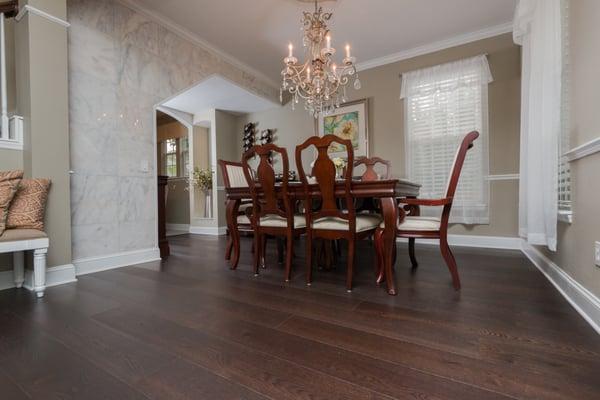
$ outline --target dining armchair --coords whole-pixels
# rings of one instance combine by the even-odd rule
[[[300,179],[303,186],[305,201],[306,229],[306,282],[309,287],[312,283],[312,240],[317,238],[329,240],[346,239],[348,242],[346,289],[352,291],[352,285],[355,249],[356,241],[372,234],[381,222],[381,216],[368,214],[356,215],[352,193],[352,177],[354,161],[353,146],[351,141],[342,139],[334,135],[326,135],[322,137],[314,136],[296,147],[295,156]],[[346,170],[343,177],[343,197],[346,205],[346,209],[341,208],[336,196],[336,170],[333,162],[328,155],[328,149],[333,142],[345,148],[348,160]],[[310,182],[304,170],[302,159],[302,152],[314,147],[318,153],[312,169]],[[312,191],[317,187],[320,194],[316,200],[321,200],[313,203],[315,196]],[[312,204],[318,204],[315,208]]]
[[[478,131],[472,131],[464,137],[455,154],[452,170],[447,182],[445,198],[435,199],[406,198],[398,199],[399,207],[399,217],[395,236],[409,239],[409,253],[413,269],[418,266],[414,248],[416,239],[439,239],[441,252],[451,274],[454,288],[459,291],[461,285],[456,260],[448,244],[448,225],[454,197],[468,149],[473,148],[473,143],[479,136]],[[378,282],[382,280],[384,272],[386,279],[392,279],[392,265],[385,265],[386,270],[384,271],[384,254],[383,234],[384,222],[375,234],[376,250],[378,254],[379,273]],[[420,206],[439,206],[443,207],[441,218],[420,216]],[[408,210],[409,215],[405,215]]]
[[[289,196],[288,186],[289,180],[289,161],[286,149],[271,143],[260,146],[254,146],[243,155],[242,160],[243,171],[250,188],[252,198],[253,210],[251,221],[254,234],[254,273],[257,277],[261,262],[264,263],[266,236],[284,237],[286,241],[285,281],[289,282],[291,278],[291,270],[293,255],[293,246],[295,238],[306,232],[306,224],[304,215],[296,215],[294,206]],[[282,173],[280,187],[276,188],[276,176],[271,161],[277,154],[281,156]],[[259,163],[253,178],[248,161],[259,156]]]
[[[372,181],[382,179],[389,179],[391,171],[391,163],[389,160],[385,160],[379,157],[358,157],[354,162],[354,168],[364,165],[365,167],[365,172],[361,176],[361,180],[366,181]],[[382,164],[385,168],[385,172],[382,174],[378,174],[375,169],[377,164]]]
[[[235,218],[237,223],[231,224],[229,220],[227,225],[236,227],[234,232],[228,232],[229,234],[225,254],[225,259],[231,261],[231,268],[235,270],[239,261],[240,247],[240,243],[239,236],[240,232],[252,233],[252,227],[250,217],[252,213],[252,201],[244,200],[239,203],[237,210],[227,210],[228,218]],[[218,163],[220,167],[225,188],[247,187],[249,186],[245,176],[241,162],[228,161],[220,159]],[[235,203],[232,202],[228,207],[234,207]],[[235,258],[231,260],[232,250]]]

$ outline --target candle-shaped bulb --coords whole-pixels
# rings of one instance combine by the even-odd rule
[[[346,57],[349,58],[350,58],[350,46],[348,43],[345,48],[346,50]]]
[[[307,67],[307,80],[310,80],[311,68],[309,67]]]
[[[333,65],[332,63],[332,71],[334,75],[336,75],[337,67],[338,66],[334,63]]]
[[[331,36],[328,34],[326,37],[326,48],[329,49],[331,48]]]
[[[288,48],[289,52],[288,57],[291,58],[293,57],[293,47],[292,43],[289,43]]]

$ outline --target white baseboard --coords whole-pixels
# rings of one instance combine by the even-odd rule
[[[530,260],[546,277],[575,309],[600,335],[600,300],[593,294],[576,281],[537,249],[525,241],[522,241],[522,251]]]
[[[160,260],[160,252],[158,248],[150,248],[146,249],[112,254],[111,255],[74,260],[73,263],[75,265],[77,275],[81,275],[108,270],[127,266]]]
[[[226,226],[220,227],[206,227],[190,226],[189,231],[189,233],[193,234],[204,235],[220,236],[225,235],[227,231],[227,227]]]
[[[522,239],[518,237],[483,236],[469,235],[448,235],[448,241],[451,246],[459,246],[481,248],[502,249],[517,250],[521,250],[521,243]],[[415,243],[419,244],[438,245],[440,240],[436,239],[417,239]],[[398,238],[398,242],[408,242],[408,239],[402,238]]]
[[[166,230],[169,231],[183,231],[188,232],[190,228],[190,225],[188,224],[173,224],[167,223],[166,226]]]
[[[72,263],[64,265],[46,268],[46,287],[49,287],[63,284],[75,282],[78,280],[76,278],[75,267]],[[13,271],[11,270],[0,272],[0,290],[8,289],[10,288],[15,288]],[[25,280],[23,286],[29,290],[33,290],[33,271],[26,268],[25,275]]]

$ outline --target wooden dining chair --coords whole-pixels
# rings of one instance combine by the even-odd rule
[[[396,236],[409,239],[409,252],[413,268],[418,266],[415,255],[414,247],[416,239],[439,239],[441,252],[451,274],[454,288],[458,290],[461,286],[456,261],[448,243],[448,229],[449,219],[454,197],[468,149],[473,148],[473,143],[479,136],[478,131],[472,131],[465,136],[456,152],[451,173],[447,182],[446,194],[444,198],[436,199],[403,198],[398,200],[399,204],[399,215]],[[379,273],[378,282],[383,277],[384,257],[383,232],[384,224],[382,223],[375,236],[376,249],[378,253]],[[443,206],[441,218],[419,216],[419,206]],[[392,279],[391,264],[385,272],[386,279]],[[406,216],[406,209],[410,209],[410,214]]]
[[[354,161],[353,147],[351,141],[342,139],[334,135],[326,135],[322,137],[314,136],[296,147],[295,157],[305,196],[305,211],[307,227],[306,250],[306,283],[310,286],[312,282],[312,240],[317,238],[330,240],[343,239],[348,240],[347,272],[346,287],[348,291],[352,291],[352,283],[356,240],[369,236],[375,231],[381,221],[381,217],[376,215],[356,215],[352,193],[352,177]],[[328,154],[328,148],[333,143],[339,144],[346,149],[348,165],[343,177],[343,198],[347,206],[345,210],[341,208],[336,197],[336,169]],[[304,170],[301,153],[311,147],[317,148],[317,158],[312,169],[310,182]],[[312,193],[316,188],[320,194],[316,200],[320,200],[318,207],[313,207],[313,200],[316,196]]]
[[[246,179],[249,183],[253,207],[253,212],[251,220],[254,233],[254,272],[257,276],[261,262],[264,264],[266,235],[284,237],[286,241],[285,282],[290,281],[294,239],[306,232],[306,224],[304,215],[295,215],[293,205],[288,193],[289,171],[289,161],[286,149],[271,143],[260,146],[254,146],[243,155],[242,160],[243,171]],[[276,188],[276,177],[271,160],[279,153],[282,164],[282,172],[280,188]],[[259,162],[254,179],[248,161],[259,156]]]
[[[391,172],[391,162],[383,159],[379,157],[358,157],[354,162],[354,167],[355,169],[363,164],[365,167],[365,172],[361,176],[361,180],[366,181],[373,181],[383,179],[389,179]],[[385,165],[385,172],[381,175],[376,172],[375,168],[377,164]]]
[[[252,213],[252,200],[242,200],[239,205],[238,211],[235,216],[237,224],[237,232],[229,232],[225,255],[225,260],[231,260],[232,250],[235,256],[232,262],[232,269],[236,269],[239,260],[240,248],[240,242],[239,237],[240,232],[252,233],[251,217]],[[242,163],[238,162],[228,161],[220,159],[218,163],[221,169],[224,184],[225,188],[245,187],[249,186],[244,173]],[[235,203],[232,202],[230,206]]]

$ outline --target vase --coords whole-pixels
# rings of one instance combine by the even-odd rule
[[[203,191],[205,195],[205,207],[204,214],[205,218],[212,218],[212,213],[211,194],[211,189],[206,189],[208,190],[203,190]]]

